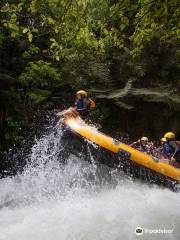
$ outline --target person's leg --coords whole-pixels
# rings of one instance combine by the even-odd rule
[[[85,120],[88,118],[89,112],[87,110],[83,110],[83,112],[82,110],[80,114],[82,119]]]

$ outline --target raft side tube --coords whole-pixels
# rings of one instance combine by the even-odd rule
[[[128,159],[137,164],[145,167],[149,169],[176,181],[180,182],[180,169],[174,167],[166,163],[162,162],[158,162],[154,160],[151,156],[141,152],[123,143],[119,142],[111,137],[104,134],[100,132],[94,127],[88,125],[79,117],[73,118],[75,117],[69,117],[64,119],[65,124],[72,130],[78,134],[82,137],[89,140],[94,143],[105,149],[118,155],[119,154],[125,154]]]

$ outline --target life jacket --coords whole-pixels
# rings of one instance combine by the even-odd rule
[[[90,108],[91,110],[95,108],[95,102],[90,98],[89,97]]]
[[[83,107],[85,111],[89,111],[90,109],[90,101],[88,97],[84,97],[86,98],[83,98]]]
[[[76,104],[75,104],[77,108],[77,110],[82,110],[84,108],[83,104],[84,106],[83,101],[82,99],[78,99],[76,102]]]
[[[163,157],[168,158],[170,158],[171,154],[173,151],[173,150],[170,146],[168,142],[165,142],[162,146],[162,153]]]

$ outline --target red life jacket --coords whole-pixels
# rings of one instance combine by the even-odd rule
[[[91,110],[95,108],[95,102],[90,98],[89,97],[90,107]]]

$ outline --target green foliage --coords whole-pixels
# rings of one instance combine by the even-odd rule
[[[122,1],[96,0],[33,0],[29,1],[25,0],[14,1],[10,0],[0,0],[0,73],[5,74],[19,80],[19,84],[11,84],[3,78],[3,84],[1,98],[1,102],[5,103],[1,109],[1,115],[6,116],[1,125],[5,125],[6,118],[10,117],[16,119],[15,115],[23,115],[22,119],[29,119],[30,115],[56,92],[64,91],[65,86],[75,91],[79,88],[91,89],[96,88],[109,91],[123,88],[130,80],[134,85],[144,87],[150,86],[155,87],[160,84],[169,85],[177,90],[179,82],[178,76],[179,56],[179,21],[180,13],[178,0],[138,0],[134,1],[126,0]],[[101,119],[102,115],[107,116],[106,111],[102,109],[101,113],[93,113]],[[15,100],[17,109],[10,107]]]
[[[28,104],[29,106],[41,104],[43,102],[50,96],[51,92],[52,91],[42,90],[38,90],[40,89],[28,92],[27,93],[26,95],[28,99]]]
[[[60,73],[59,73],[55,67],[53,67],[51,63],[45,62],[41,60],[40,60],[36,62],[29,62],[27,66],[19,77],[19,81],[20,81],[24,89],[26,89],[24,96],[25,102],[28,107],[29,108],[33,109],[34,107],[39,105],[43,103],[49,96],[51,96],[54,89],[62,86],[63,85]]]
[[[111,112],[110,114],[110,109],[102,104],[97,104],[96,108],[90,112],[90,119],[91,119],[93,123],[100,124],[104,123],[102,122],[105,121],[108,117],[109,119]]]
[[[31,88],[31,89],[35,88],[46,89],[52,88],[62,84],[61,79],[60,73],[53,67],[51,63],[45,62],[41,60],[40,60],[36,62],[29,62],[27,67],[25,68],[24,72],[20,75],[19,79],[25,87]]]
[[[145,47],[155,39],[158,39],[160,46],[167,44],[172,46],[177,45],[178,41],[179,29],[179,20],[180,14],[179,5],[177,0],[169,1],[162,1],[160,0],[156,1],[146,0],[144,1],[140,1],[140,8],[135,17],[135,30],[131,37],[132,40],[136,47],[132,51],[133,54],[137,54]]]

